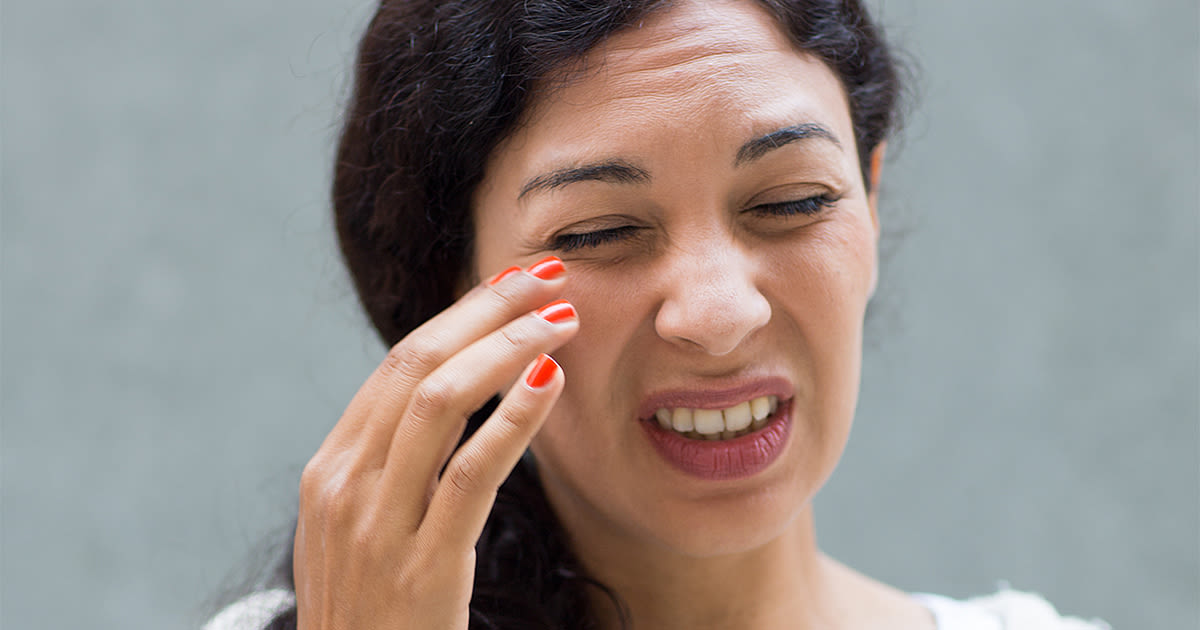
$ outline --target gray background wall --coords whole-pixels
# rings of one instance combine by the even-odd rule
[[[332,246],[325,193],[331,144],[351,51],[367,12],[363,2],[5,1],[2,16],[2,325],[0,627],[104,629],[198,627],[205,605],[265,533],[290,518],[298,472],[383,351],[357,310]],[[1200,16],[1195,2],[1181,0],[973,1],[899,0],[886,3],[883,19],[922,65],[920,102],[886,175],[884,221],[907,231],[891,258],[870,336],[858,424],[842,466],[817,501],[823,544],[834,556],[902,588],[964,595],[992,591],[999,580],[1044,593],[1064,611],[1105,617],[1119,628],[1196,628],[1200,587],[1198,268]]]

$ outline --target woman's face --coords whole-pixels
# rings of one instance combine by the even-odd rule
[[[582,75],[537,97],[521,129],[495,150],[475,198],[476,270],[480,276],[555,253],[567,262],[566,296],[579,310],[580,334],[554,354],[564,370],[567,388],[532,445],[551,502],[574,537],[637,541],[697,557],[754,548],[781,534],[807,506],[838,460],[848,434],[857,399],[863,315],[876,278],[877,220],[860,174],[847,100],[836,75],[820,61],[795,49],[769,14],[748,2],[691,2],[652,16],[639,27],[616,34],[587,56]],[[765,420],[733,432],[772,400],[779,399]],[[714,421],[730,432],[711,435]]]

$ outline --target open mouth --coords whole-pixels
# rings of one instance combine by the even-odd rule
[[[779,397],[772,395],[754,398],[723,409],[701,409],[685,407],[659,408],[654,415],[654,419],[662,429],[670,431],[689,439],[713,441],[734,439],[762,429],[779,408]]]
[[[662,407],[643,421],[644,432],[657,453],[673,467],[693,477],[710,480],[730,480],[750,477],[767,469],[787,449],[792,423],[790,419],[793,397],[771,395],[753,398],[723,409],[704,409],[685,407]],[[671,428],[664,426],[668,418]],[[677,417],[680,423],[678,429],[675,423]]]

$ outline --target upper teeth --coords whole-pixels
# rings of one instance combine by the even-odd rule
[[[707,436],[721,437],[723,433],[731,433],[743,431],[752,425],[754,430],[765,424],[765,419],[777,410],[778,398],[774,396],[762,396],[725,409],[663,408],[658,409],[654,415],[662,428],[684,433],[694,432]]]

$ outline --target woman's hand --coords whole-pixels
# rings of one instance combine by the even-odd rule
[[[303,472],[300,485],[300,507],[293,554],[298,623],[300,630],[366,630],[371,628],[466,629],[475,563],[475,546],[493,504],[498,487],[512,470],[563,389],[563,375],[546,353],[564,344],[579,328],[574,308],[565,302],[550,302],[561,294],[564,280],[562,262],[552,257],[523,272],[515,268],[478,287],[399,342],[361,388]],[[511,388],[490,418],[460,449],[453,451],[470,414],[511,383]]]

